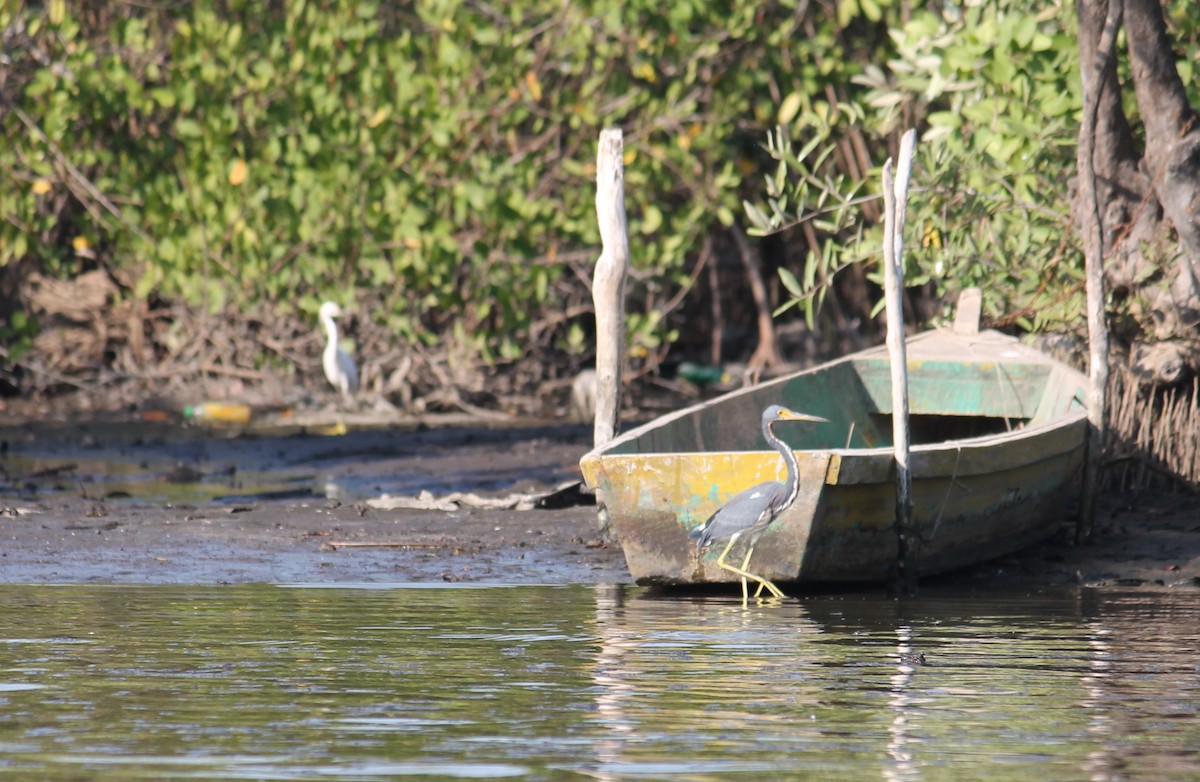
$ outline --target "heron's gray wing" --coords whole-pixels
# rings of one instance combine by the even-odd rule
[[[339,348],[336,355],[338,367],[346,380],[348,391],[352,393],[357,391],[359,386],[359,379],[356,366],[351,356],[343,350]]]
[[[786,494],[786,487],[781,483],[772,481],[756,485],[745,490],[731,499],[711,516],[692,536],[699,540],[699,546],[706,546],[717,540],[726,539],[751,528],[761,521],[764,525]]]

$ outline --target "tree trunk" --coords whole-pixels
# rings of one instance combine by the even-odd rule
[[[735,224],[730,229],[739,251],[756,309],[759,342],[748,362],[748,375],[751,383],[756,382],[761,370],[782,364],[782,358],[777,345],[773,318],[760,261],[756,251],[740,228]]]
[[[1078,184],[1072,202],[1073,218],[1082,238],[1089,265],[1089,329],[1094,333],[1104,330],[1103,288],[1131,315],[1113,335],[1113,343],[1131,356],[1130,373],[1116,376],[1159,388],[1200,372],[1200,124],[1179,75],[1159,0],[1077,0],[1081,79],[1085,92],[1085,115],[1080,138]],[[1196,473],[1192,450],[1166,457],[1144,448],[1139,422],[1164,419],[1179,424],[1180,436],[1196,428],[1197,385],[1191,388],[1191,419],[1168,416],[1160,393],[1123,392],[1140,409],[1135,416],[1117,415],[1097,388],[1109,367],[1099,367],[1099,342],[1092,342],[1093,389],[1089,398],[1093,436],[1108,430],[1107,438],[1093,437],[1089,443],[1089,461],[1077,540],[1087,539],[1099,479],[1094,460],[1100,448],[1142,451],[1147,459],[1191,480]],[[1113,43],[1121,23],[1125,27],[1130,77],[1143,125],[1132,128],[1124,114]]]
[[[1126,0],[1125,22],[1134,88],[1145,129],[1145,161],[1160,205],[1176,232],[1180,253],[1173,266],[1167,270],[1165,292],[1159,299],[1158,336],[1163,338],[1195,333],[1200,321],[1200,126],[1196,112],[1190,105],[1175,64],[1176,60],[1166,29],[1159,0]]]
[[[1093,140],[1096,196],[1101,217],[1101,243],[1106,280],[1113,295],[1125,300],[1144,332],[1131,338],[1196,340],[1200,335],[1200,125],[1180,80],[1158,0],[1124,0],[1124,18],[1133,85],[1142,117],[1145,155],[1139,153],[1134,131],[1124,114],[1116,68],[1097,70],[1097,53],[1112,4],[1122,0],[1078,0],[1081,79],[1086,90],[1103,83]],[[1095,212],[1082,202],[1079,188],[1072,206],[1076,225],[1086,244],[1094,241]]]

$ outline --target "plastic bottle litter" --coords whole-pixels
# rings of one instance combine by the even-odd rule
[[[729,369],[723,366],[702,364],[688,361],[680,362],[677,372],[679,376],[699,386],[719,385],[732,383],[734,378]]]
[[[198,421],[244,424],[250,423],[252,413],[251,409],[248,405],[237,403],[228,403],[207,402],[197,405],[184,407],[183,414],[185,418]]]

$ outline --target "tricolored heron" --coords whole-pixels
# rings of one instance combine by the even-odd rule
[[[727,545],[717,560],[717,566],[740,576],[744,603],[748,600],[747,578],[759,582],[756,598],[764,587],[775,597],[782,598],[783,594],[772,582],[749,571],[748,567],[758,539],[779,514],[793,503],[799,493],[799,470],[796,457],[791,448],[774,434],[772,427],[778,422],[788,420],[826,422],[824,418],[795,412],[779,405],[773,405],[764,410],[761,421],[762,433],[767,442],[780,453],[786,466],[787,474],[785,482],[773,481],[763,482],[747,489],[735,496],[719,509],[701,526],[691,532],[690,537],[697,541],[697,556],[717,540],[729,539]],[[725,562],[726,557],[737,541],[743,538],[747,539],[747,550],[740,568]]]
[[[358,373],[353,358],[338,345],[338,333],[334,318],[339,317],[343,314],[339,305],[331,301],[322,303],[319,312],[319,320],[326,334],[327,340],[323,355],[323,366],[326,377],[342,396],[345,401],[357,392],[359,385]]]

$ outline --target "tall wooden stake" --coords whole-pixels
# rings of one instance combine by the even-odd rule
[[[1089,345],[1089,387],[1087,396],[1089,428],[1081,491],[1080,511],[1075,532],[1075,543],[1080,544],[1091,538],[1094,526],[1095,509],[1099,486],[1099,470],[1102,447],[1107,434],[1106,397],[1109,375],[1109,338],[1107,329],[1103,261],[1105,254],[1102,217],[1093,158],[1098,110],[1107,68],[1112,67],[1114,46],[1123,13],[1123,3],[1119,0],[1110,0],[1106,22],[1097,49],[1095,64],[1081,63],[1081,68],[1095,67],[1095,75],[1090,79],[1083,73],[1083,114],[1077,151],[1078,180],[1083,214],[1086,290]]]
[[[597,182],[596,207],[602,243],[602,251],[595,267],[592,290],[596,321],[596,400],[594,426],[594,446],[601,447],[618,433],[622,386],[621,382],[625,341],[624,293],[629,261],[629,247],[624,197],[623,174],[623,132],[618,127],[601,130],[597,158]],[[599,497],[599,531],[605,537],[611,533],[606,507]]]
[[[621,392],[621,374],[625,341],[624,292],[629,262],[629,248],[624,200],[623,171],[623,134],[621,129],[608,128],[601,131],[597,159],[597,183],[596,206],[603,249],[595,267],[592,292],[597,326],[597,398],[594,432],[594,446],[602,446],[618,433]]]
[[[900,594],[916,594],[917,583],[912,516],[912,484],[909,459],[909,447],[907,369],[903,305],[903,232],[906,215],[907,197],[916,132],[909,130],[902,137],[896,175],[893,182],[891,158],[883,167],[883,186],[885,209],[883,252],[887,325],[887,341],[891,370],[894,454],[896,466],[896,492],[895,527],[897,538],[897,562],[893,589]]]

